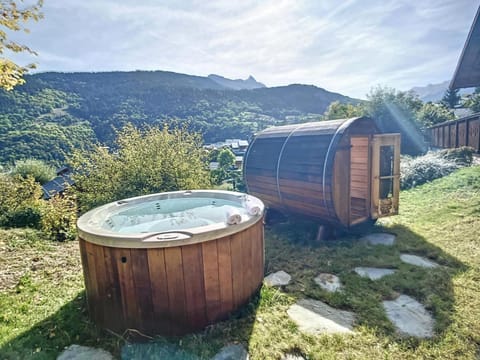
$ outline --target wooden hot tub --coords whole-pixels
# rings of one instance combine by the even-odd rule
[[[247,302],[260,286],[264,276],[263,203],[255,197],[240,193],[221,191],[183,191],[179,192],[157,194],[124,200],[102,206],[83,215],[78,222],[79,240],[90,316],[97,325],[121,333],[128,329],[134,329],[149,335],[181,335],[199,330],[210,324],[223,319]]]

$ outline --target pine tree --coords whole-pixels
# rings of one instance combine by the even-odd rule
[[[443,98],[442,99],[442,103],[444,103],[447,107],[452,109],[456,107],[456,105],[458,105],[461,98],[462,97],[458,94],[459,90],[457,89],[447,89]]]

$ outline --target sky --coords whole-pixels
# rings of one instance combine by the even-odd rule
[[[233,79],[246,78],[251,75],[269,87],[295,83],[310,84],[353,97],[362,98],[374,87],[380,85],[406,90],[451,79],[478,7],[480,0],[266,0],[259,1],[205,0],[168,1],[152,0],[45,0],[43,8],[44,18],[37,23],[29,24],[30,34],[14,33],[11,38],[20,41],[39,53],[37,57],[4,54],[22,64],[37,62],[37,71],[98,71],[163,70],[202,76],[214,73]]]

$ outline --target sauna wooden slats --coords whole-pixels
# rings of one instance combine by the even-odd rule
[[[350,168],[350,224],[356,224],[359,220],[368,218],[370,205],[369,200],[370,195],[369,191],[370,187],[370,170],[369,166],[370,162],[369,138],[365,136],[361,137],[357,136],[352,136],[350,140],[351,145]]]
[[[348,224],[350,219],[349,216],[350,211],[349,206],[349,200],[350,194],[349,190],[350,174],[348,165],[350,161],[350,149],[344,149],[338,151],[335,157],[334,167],[333,192],[335,211],[341,223]]]
[[[240,306],[246,303],[263,282],[264,260],[263,224],[261,220],[250,227],[230,236],[201,243],[169,248],[135,249],[109,248],[79,240],[90,315],[95,322],[102,327],[121,333],[127,329],[135,329],[149,335],[180,335],[201,329],[209,324],[227,317]]]

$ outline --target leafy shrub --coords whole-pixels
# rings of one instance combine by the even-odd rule
[[[41,220],[41,210],[40,206],[28,206],[13,210],[8,212],[4,215],[0,225],[8,227],[12,227],[16,228],[25,227],[38,228]]]
[[[114,151],[110,151],[104,147],[98,146],[91,152],[76,152],[71,160],[76,173],[75,177],[77,196],[81,210],[84,211],[96,206],[124,198],[159,192],[192,189],[209,188],[211,185],[204,152],[201,146],[201,137],[197,134],[192,134],[183,129],[173,129],[148,127],[144,130],[139,130],[129,125],[117,134]]]
[[[26,226],[33,227],[38,227],[40,219],[40,211],[42,204],[41,198],[42,192],[40,185],[30,175],[26,178],[19,176],[11,176],[4,174],[0,174],[0,226],[11,227],[22,227]]]
[[[60,241],[71,240],[75,239],[76,235],[77,206],[76,199],[74,194],[67,191],[62,195],[57,195],[53,197],[48,201],[46,201],[42,209],[41,224],[41,229],[44,234],[53,240]]]
[[[468,147],[461,147],[463,148],[442,150],[437,152],[430,152],[423,156],[413,158],[408,156],[401,157],[401,188],[405,189],[414,187],[447,175],[459,168],[471,165],[473,157],[473,149]]]
[[[470,166],[473,161],[473,154],[475,150],[471,147],[463,147],[451,149],[447,149],[439,151],[439,156],[445,159],[454,161],[457,165],[462,166]]]
[[[18,175],[26,179],[29,176],[33,177],[35,180],[41,184],[43,184],[51,180],[56,176],[56,172],[55,168],[41,160],[33,159],[28,159],[22,160],[16,162],[12,170],[12,175]]]

